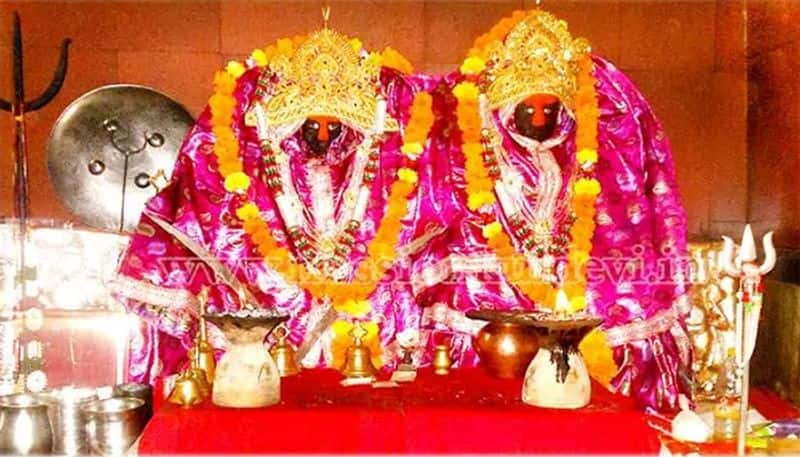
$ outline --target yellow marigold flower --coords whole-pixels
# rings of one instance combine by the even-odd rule
[[[423,145],[419,142],[407,142],[402,145],[401,150],[404,154],[411,155],[420,155],[423,151]]]
[[[231,174],[226,177],[224,183],[225,189],[231,192],[244,192],[249,188],[250,184],[250,179],[245,173],[240,171]]]
[[[475,56],[471,56],[464,60],[459,70],[464,74],[477,74],[485,69],[485,62],[480,58]]]
[[[585,296],[574,296],[569,299],[570,303],[570,307],[572,311],[580,311],[586,308],[587,302]]]
[[[295,49],[299,48],[306,40],[307,39],[307,35],[295,35],[292,39],[293,44]]]
[[[277,41],[276,46],[278,54],[289,57],[294,53],[294,44],[292,39],[286,38],[282,38]]]
[[[463,146],[464,150],[464,154],[474,155],[478,155],[479,156],[483,151],[483,145],[482,147],[480,143],[468,143]]]
[[[233,77],[225,71],[217,71],[215,74],[213,83],[215,92],[218,92],[224,94],[229,94],[233,93],[236,85],[236,81],[234,77]]]
[[[261,67],[265,67],[268,62],[268,58],[264,50],[260,49],[256,49],[251,53],[251,57],[257,66]]]
[[[235,173],[243,171],[242,170],[241,162],[240,164],[238,161],[232,161],[228,162],[220,162],[218,166],[218,170],[222,176],[228,176]]]
[[[493,193],[484,190],[476,193],[470,194],[468,198],[468,206],[471,210],[475,211],[484,206],[492,204],[495,202],[495,197]]]
[[[430,112],[432,104],[432,97],[430,93],[426,92],[418,92],[415,96],[412,102],[412,112],[416,111],[419,112],[425,111]]]
[[[577,181],[574,185],[574,189],[577,194],[596,196],[600,193],[600,186],[599,182],[595,179],[582,178]]]
[[[356,53],[360,53],[363,47],[362,41],[357,38],[353,38],[349,40],[349,43],[352,48]]]
[[[398,170],[397,175],[399,179],[410,184],[416,184],[418,181],[418,177],[417,172],[411,169],[403,167]]]
[[[275,45],[271,45],[265,48],[264,47],[264,52],[267,62],[271,61],[278,53],[277,47]]]
[[[371,52],[365,61],[370,65],[382,66],[382,59],[380,54],[376,52]]]
[[[586,163],[592,163],[597,162],[598,158],[598,154],[596,150],[588,148],[584,148],[579,150],[577,154],[577,158],[579,162],[583,164]]]
[[[260,212],[258,208],[255,204],[251,203],[246,203],[236,210],[236,214],[239,219],[243,221],[250,219],[256,218],[260,216]]]
[[[383,66],[394,69],[403,73],[409,74],[413,72],[413,66],[403,55],[391,47],[386,47],[382,53],[382,62]]]
[[[369,301],[365,300],[361,300],[347,299],[343,303],[339,303],[335,305],[335,309],[340,312],[347,314],[354,317],[359,318],[364,316],[371,310],[371,306]]]
[[[493,238],[503,231],[502,225],[499,222],[495,221],[486,225],[482,229],[482,234],[487,240]]]
[[[479,90],[477,86],[473,83],[469,82],[461,82],[453,89],[453,93],[459,101],[464,100],[477,100],[479,94]]]
[[[246,70],[245,66],[240,62],[232,60],[228,62],[225,68],[226,72],[235,78],[239,78]]]

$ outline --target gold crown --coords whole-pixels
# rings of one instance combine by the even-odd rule
[[[380,81],[380,67],[378,62],[361,56],[344,36],[325,28],[312,34],[302,43],[291,57],[279,56],[270,61],[270,68],[278,78],[272,97],[266,102],[266,116],[270,125],[279,125],[302,120],[314,115],[333,116],[364,131],[371,131],[374,126],[375,115],[378,104],[378,92]],[[386,130],[398,130],[398,124],[395,119],[386,117]]]
[[[486,50],[491,66],[488,71],[490,83],[487,92],[490,106],[494,108],[517,103],[533,94],[548,94],[556,96],[567,106],[571,106],[576,92],[580,59],[591,51],[588,42],[580,38],[573,38],[568,31],[567,23],[544,11],[534,10],[513,27],[502,42],[498,40]]]

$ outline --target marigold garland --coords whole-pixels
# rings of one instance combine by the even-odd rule
[[[402,150],[408,157],[408,164],[397,171],[397,180],[391,185],[386,210],[373,239],[367,243],[367,257],[361,261],[354,275],[355,280],[347,283],[317,278],[307,270],[304,264],[296,262],[288,249],[278,244],[273,237],[268,224],[261,216],[258,206],[247,199],[235,212],[258,252],[275,272],[280,273],[287,282],[303,287],[314,297],[328,297],[337,311],[356,319],[362,319],[372,310],[368,298],[395,260],[397,245],[402,227],[401,221],[407,212],[407,200],[415,192],[418,178],[415,168],[416,159],[422,151],[434,119],[430,94],[422,92],[416,95],[412,103],[409,122],[404,132]],[[214,93],[209,101],[212,129],[215,139],[214,148],[218,169],[223,178],[225,190],[245,197],[250,187],[250,178],[243,170],[238,141],[233,130],[233,119],[236,102],[234,94],[238,78],[248,69],[240,62],[229,62],[224,70],[216,73],[214,79]],[[306,38],[301,36],[292,39],[282,39],[267,48],[254,50],[249,59],[248,67],[266,67],[271,59],[279,55],[290,57]],[[350,332],[353,325],[349,320],[338,320],[333,327],[332,353],[334,367],[343,362],[344,350],[351,341]],[[404,72],[412,71],[411,65],[395,50],[388,48],[381,54],[372,53],[367,57],[379,64]],[[363,342],[371,348],[375,364],[381,366],[382,358],[377,322],[367,322],[363,325],[367,332]],[[357,52],[361,52],[361,41],[353,39],[349,42]]]
[[[570,230],[570,242],[563,288],[570,301],[571,308],[576,311],[586,308],[586,266],[589,261],[595,225],[595,202],[601,190],[600,182],[593,175],[594,165],[598,159],[597,127],[599,114],[592,59],[588,55],[580,63],[578,78],[578,92],[575,98],[577,175],[572,184],[570,205],[575,215],[575,221]],[[465,159],[465,176],[468,207],[473,211],[486,210],[495,204],[494,181],[484,164],[479,99],[480,88],[472,81],[486,69],[486,52],[495,42],[504,40],[509,31],[529,13],[517,10],[512,16],[502,20],[486,34],[477,39],[460,69],[467,79],[454,88],[453,93],[457,100],[457,122],[462,135],[462,148]],[[490,217],[486,217],[482,231],[489,247],[493,250],[508,281],[516,286],[538,306],[553,307],[558,289],[553,285],[535,280],[524,255],[519,254],[500,223]],[[597,329],[584,340],[581,346],[593,376],[607,385],[616,370],[613,355],[603,332]],[[483,214],[494,214],[491,210]]]

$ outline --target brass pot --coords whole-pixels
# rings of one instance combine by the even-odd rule
[[[528,366],[538,350],[537,337],[530,327],[520,325],[512,322],[490,321],[473,337],[473,345],[480,358],[481,365],[493,376],[500,378],[523,378]]]

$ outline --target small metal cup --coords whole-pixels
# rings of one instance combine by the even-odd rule
[[[0,454],[9,455],[34,455],[49,454],[52,450],[52,431],[47,412],[47,405],[35,396],[26,394],[13,394],[0,397]]]
[[[140,434],[144,427],[145,421],[144,410],[145,402],[139,398],[124,397],[96,400],[82,405],[81,410],[87,424],[87,433],[90,452],[95,455],[102,455],[117,456],[124,455]]]
[[[41,400],[46,403],[53,434],[53,453],[60,455],[83,455],[88,453],[85,421],[80,412],[80,406],[98,398],[96,389],[90,388],[77,388],[68,386],[62,388],[50,390],[38,395]]]
[[[136,383],[117,384],[113,388],[113,397],[128,397],[137,398],[145,401],[144,413],[146,422],[153,416],[153,388],[150,384]]]

